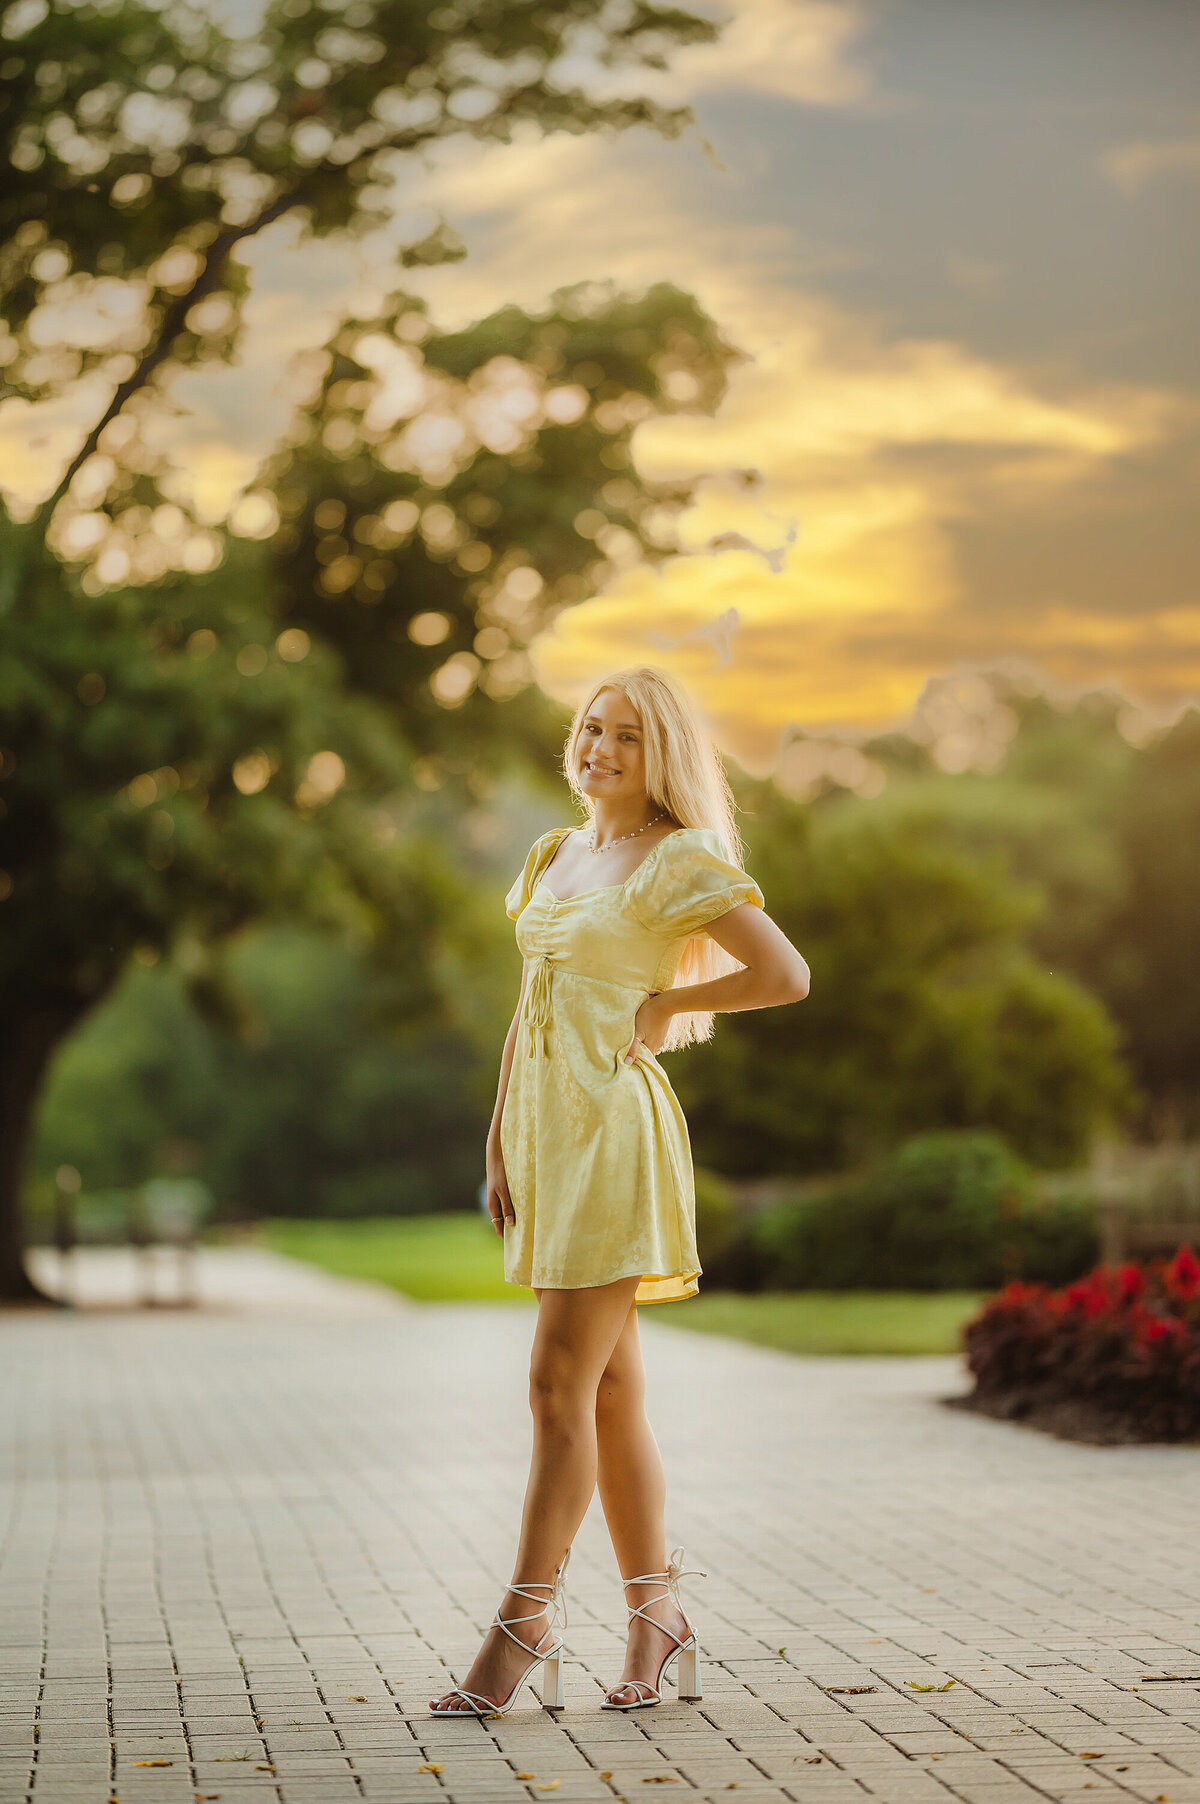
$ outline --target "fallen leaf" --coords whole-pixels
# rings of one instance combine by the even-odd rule
[[[1101,1754],[1097,1752],[1081,1752],[1078,1757],[1084,1760],[1092,1760],[1102,1758]]]
[[[1121,1772],[1125,1772],[1129,1770],[1128,1765],[1123,1765],[1115,1768],[1116,1771]]]
[[[161,1759],[145,1759],[133,1761],[131,1764],[137,1767],[170,1767],[174,1764],[173,1760]]]
[[[809,1764],[821,1764],[823,1759],[821,1755],[810,1757],[795,1757],[803,1760]]]
[[[786,1646],[782,1646],[777,1649],[777,1652],[780,1657],[784,1657],[787,1651]]]
[[[221,1794],[194,1794],[195,1804],[217,1804],[217,1801],[221,1799]]]
[[[1155,1804],[1169,1804],[1169,1794],[1158,1794],[1156,1798]]]
[[[418,1772],[440,1773],[443,1769],[443,1765],[435,1763],[425,1763],[417,1768]]]
[[[860,1686],[831,1686],[823,1689],[829,1694],[848,1695],[857,1695],[876,1692],[878,1687],[871,1685],[862,1685]]]
[[[643,1776],[642,1783],[679,1783],[677,1777],[672,1775],[653,1775],[651,1776]]]
[[[515,1774],[518,1780],[526,1781],[533,1780],[536,1776],[530,1772],[522,1771]]]
[[[945,1692],[955,1685],[957,1681],[950,1679],[942,1684],[927,1684],[914,1681],[904,1682],[912,1689],[923,1692]]]
[[[365,1695],[347,1695],[347,1701],[365,1702],[369,1701]]]
[[[538,1783],[534,1788],[539,1791],[552,1791],[558,1789],[562,1783],[560,1777],[553,1780],[542,1783]]]
[[[612,1771],[602,1771],[599,1775],[600,1780],[604,1782],[612,1781]]]
[[[261,1763],[256,1765],[254,1770],[261,1771],[274,1774],[275,1770],[274,1766],[270,1764]]]

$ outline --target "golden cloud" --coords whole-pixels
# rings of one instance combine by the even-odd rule
[[[1101,169],[1111,182],[1129,197],[1136,197],[1149,182],[1171,175],[1200,176],[1200,138],[1152,141],[1140,140],[1117,146],[1104,153],[1101,159]]]

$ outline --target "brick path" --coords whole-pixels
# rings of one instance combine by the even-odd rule
[[[44,1804],[273,1799],[286,1804],[678,1797],[902,1804],[1017,1804],[1020,1799],[1200,1804],[1200,1684],[1154,1678],[1200,1674],[1200,1450],[1076,1448],[935,1405],[963,1382],[953,1360],[800,1360],[646,1323],[653,1407],[671,1478],[670,1530],[711,1577],[688,1587],[707,1654],[704,1701],[626,1717],[598,1711],[600,1682],[619,1673],[621,1595],[599,1518],[584,1524],[571,1565],[566,1712],[553,1719],[524,1695],[512,1716],[487,1723],[431,1721],[425,1701],[464,1671],[508,1574],[529,1434],[522,1392],[531,1313],[523,1308],[381,1307],[342,1288],[340,1307],[225,1312],[0,1317],[0,1801]]]

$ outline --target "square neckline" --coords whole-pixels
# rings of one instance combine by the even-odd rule
[[[679,827],[664,835],[621,883],[597,886],[569,897],[560,897],[547,885],[544,871],[538,878],[534,888],[542,888],[551,900],[562,905],[610,891],[625,889],[640,870],[652,860],[669,838],[694,829]],[[554,856],[568,834],[576,829],[561,829],[563,837],[555,848]]]

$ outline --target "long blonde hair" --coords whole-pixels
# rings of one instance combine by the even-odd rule
[[[610,690],[625,693],[642,726],[645,789],[649,801],[684,828],[709,828],[718,833],[730,862],[744,870],[744,848],[734,819],[735,802],[718,748],[699,720],[691,700],[668,673],[656,667],[643,665],[614,672],[598,679],[573,716],[564,748],[564,775],[577,801],[591,820],[594,811],[590,798],[582,791],[575,772],[579,734],[599,695]],[[705,933],[687,942],[671,987],[705,982],[744,968]],[[712,1038],[713,1012],[675,1014],[661,1050],[669,1051]]]

